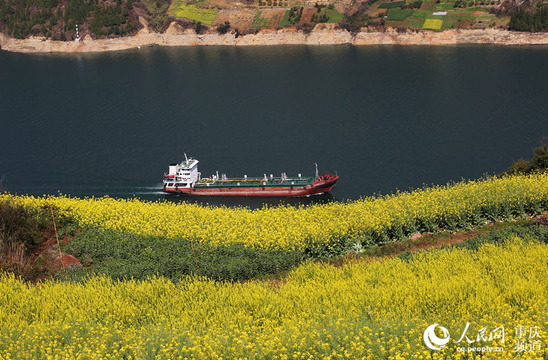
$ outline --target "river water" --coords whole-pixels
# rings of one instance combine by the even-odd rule
[[[3,187],[13,193],[38,195],[62,193],[77,196],[139,197],[147,200],[202,201],[213,204],[255,206],[281,201],[260,199],[193,199],[163,195],[160,180],[169,163],[180,161],[184,152],[200,160],[200,172],[206,177],[218,170],[230,176],[261,176],[265,174],[312,175],[317,162],[321,173],[337,173],[341,178],[331,195],[284,201],[291,204],[352,199],[463,179],[473,179],[505,170],[515,159],[532,156],[532,150],[548,137],[548,47],[447,46],[443,47],[364,46],[282,46],[278,47],[233,47],[151,48],[121,52],[78,55],[29,55],[0,52],[0,177],[4,176]]]

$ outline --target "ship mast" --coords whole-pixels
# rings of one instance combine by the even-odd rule
[[[319,176],[318,170],[318,166],[316,162],[315,165],[315,177],[318,178]]]

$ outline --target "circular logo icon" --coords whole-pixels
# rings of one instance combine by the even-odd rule
[[[424,333],[423,339],[427,347],[433,350],[441,350],[449,342],[450,338],[449,331],[445,328],[439,325],[439,329],[443,332],[443,337],[438,337],[435,333],[435,329],[439,324],[433,324],[426,329]]]

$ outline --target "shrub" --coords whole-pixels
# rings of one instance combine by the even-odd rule
[[[225,23],[217,28],[217,32],[222,35],[227,33],[231,27],[231,26],[229,21],[225,21]]]
[[[530,160],[526,160],[522,158],[516,161],[508,168],[504,174],[528,174],[537,171],[546,171],[548,168],[548,144],[545,144],[533,150],[533,158]]]
[[[292,250],[266,250],[249,248],[239,244],[224,246],[215,246],[178,238],[171,238],[119,233],[112,231],[104,231],[97,229],[88,229],[77,234],[69,244],[64,246],[65,251],[83,260],[84,268],[76,268],[68,275],[74,279],[82,279],[91,273],[104,274],[116,279],[135,279],[142,280],[154,275],[162,276],[176,282],[188,275],[199,275],[221,281],[242,281],[291,269],[304,259],[304,252]]]
[[[0,270],[12,272],[29,280],[33,278],[38,270],[35,266],[35,253],[43,241],[42,231],[46,228],[45,218],[44,214],[37,209],[32,210],[21,205],[16,204],[11,201],[4,201],[0,200]]]

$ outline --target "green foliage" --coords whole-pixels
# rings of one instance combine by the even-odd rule
[[[548,31],[548,6],[543,6],[539,8],[525,9],[521,7],[516,11],[512,14],[509,25],[509,30],[520,31],[541,32]]]
[[[305,254],[307,258],[318,259],[335,258],[343,256],[347,253],[350,252],[354,244],[346,237],[340,237],[335,240],[327,240],[318,242],[317,240],[311,240],[304,250],[304,254]]]
[[[473,251],[476,251],[486,244],[490,244],[499,246],[503,246],[510,240],[516,237],[520,238],[524,242],[538,242],[548,244],[548,227],[545,225],[539,225],[525,226],[518,224],[509,223],[509,225],[502,229],[493,230],[483,234],[478,234],[461,242],[447,246],[443,245],[442,248],[450,251],[452,249],[461,249],[461,248]],[[397,257],[403,260],[412,261],[415,257],[413,252],[408,251],[398,255]],[[439,251],[436,249],[432,250],[425,250],[428,251]]]
[[[383,3],[377,8],[382,9],[388,9],[399,8],[406,3],[404,2],[406,1],[398,1],[394,2],[391,2]]]
[[[411,9],[420,9],[423,3],[423,1],[421,0],[416,0],[418,1],[413,1],[407,4],[406,3],[406,8]]]
[[[240,245],[216,246],[189,241],[191,240],[123,234],[112,231],[103,231],[95,229],[87,229],[75,235],[73,239],[63,250],[81,259],[84,267],[73,270],[69,275],[74,279],[80,279],[92,273],[106,274],[117,279],[130,278],[145,279],[149,276],[158,275],[177,281],[187,275],[200,275],[223,281],[240,281],[288,270],[302,262],[304,258],[304,253],[297,251],[252,249]]]
[[[280,23],[280,26],[290,26],[298,24],[300,21],[304,7],[292,7],[291,9],[286,11],[282,20]]]
[[[225,23],[217,28],[218,33],[222,35],[227,33],[231,27],[230,23],[229,21],[225,21]]]
[[[329,16],[324,12],[320,13],[317,13],[313,15],[311,21],[314,23],[327,23],[329,19]]]
[[[255,28],[268,27],[270,23],[270,22],[268,19],[264,18],[261,17],[262,12],[260,11],[259,11],[254,18],[254,19],[251,25],[250,26],[251,28]]]
[[[533,152],[533,158],[530,160],[526,160],[522,158],[514,162],[510,168],[504,174],[526,174],[531,173],[537,171],[546,171],[548,168],[548,144],[544,144],[544,145],[534,149]]]
[[[31,210],[20,205],[12,204],[10,201],[0,202],[0,270],[12,272],[27,279],[32,279],[37,273],[36,261],[34,254],[42,243],[43,239],[42,231],[46,228],[48,223],[47,214],[44,210]]]
[[[386,19],[387,20],[391,20],[402,21],[413,14],[414,10],[403,10],[405,9],[391,8]]]
[[[548,169],[548,144],[546,144],[542,146],[535,149],[534,148],[533,154],[533,158],[531,161],[531,165],[534,171],[535,170],[543,170]]]
[[[171,2],[168,0],[142,0],[142,3],[147,11],[147,20],[152,27],[156,30],[161,32],[165,30],[169,24],[167,12]]]
[[[96,0],[69,0],[62,2],[55,0],[22,0],[18,1],[8,0],[0,0],[0,30],[14,37],[23,38],[33,35],[38,35],[64,40],[73,40],[75,36],[75,25],[79,25],[81,33],[88,31],[97,36],[113,34],[119,35],[132,34],[138,29],[130,20],[130,12],[133,8],[133,0],[117,0],[113,2],[100,2]]]
[[[313,15],[312,20],[313,23],[336,23],[340,22],[343,18],[343,15],[333,9],[325,8],[324,9],[320,9],[317,13]]]
[[[369,19],[366,13],[368,7],[363,3],[358,10],[351,15],[349,13],[345,14],[343,18],[340,22],[340,27],[352,33],[358,32],[366,23]]]
[[[490,232],[486,234],[480,234],[459,244],[452,245],[457,248],[465,248],[469,250],[478,250],[482,245],[487,244],[503,245],[505,242],[514,237],[518,237],[524,241],[537,241],[548,244],[548,227],[542,225],[538,225],[527,227],[519,226],[511,226],[507,228]]]

